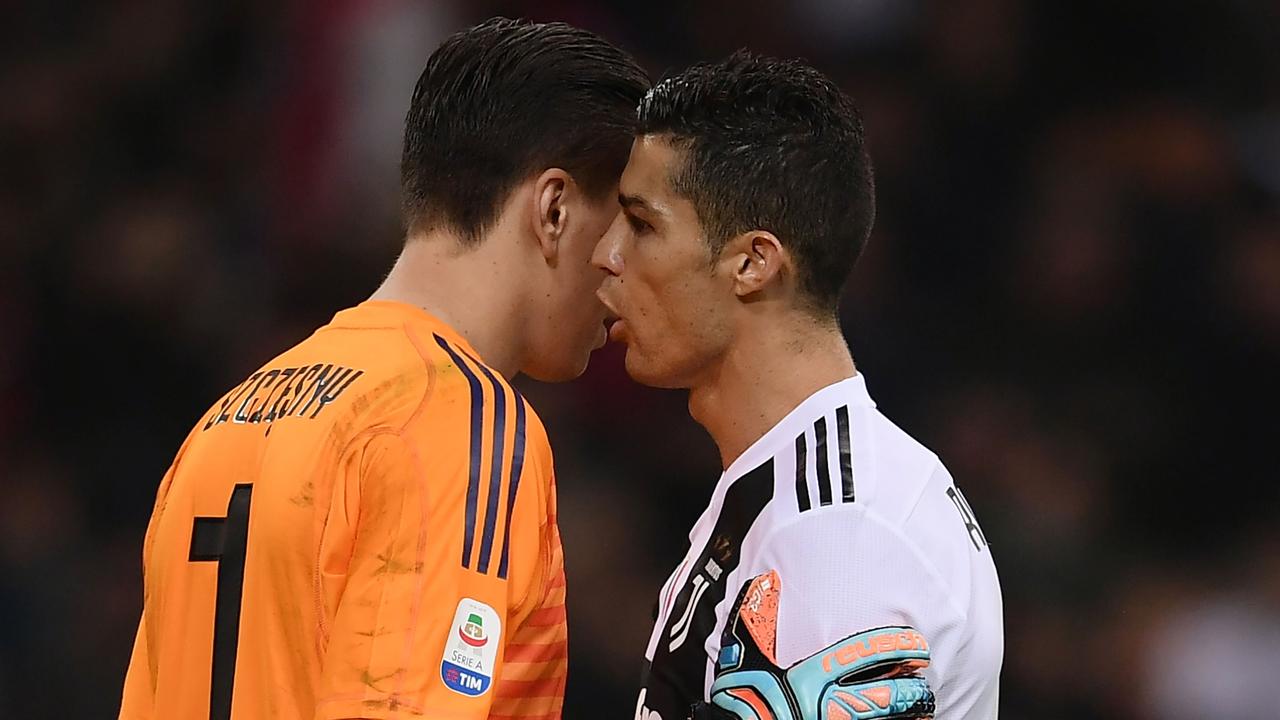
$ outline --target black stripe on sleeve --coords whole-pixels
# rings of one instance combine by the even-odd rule
[[[849,409],[847,405],[837,408],[836,415],[838,436],[840,468],[842,487],[842,501],[846,503],[852,503],[855,499],[853,471],[851,453],[851,443],[849,425]]]
[[[515,428],[513,455],[508,488],[506,515],[500,561],[498,569],[498,577],[504,579],[508,576],[509,548],[513,511],[523,467],[525,444],[525,401],[518,391],[513,390],[516,405]]]
[[[483,394],[479,379],[446,341],[438,335],[434,335],[436,342],[450,357],[453,363],[466,378],[469,386],[471,399],[470,418],[469,478],[464,521],[464,537],[462,551],[462,567],[471,568],[471,556],[475,530],[476,510],[481,464],[483,413]]]
[[[829,467],[829,459],[827,451],[827,428],[825,416],[819,418],[814,425],[816,442],[815,453],[815,461],[817,472],[820,505],[825,506],[832,504],[832,497]]]
[[[477,365],[493,387],[494,411],[494,422],[490,474],[483,532],[477,570],[484,575],[488,573],[491,560],[503,476],[504,454],[506,423],[506,395],[503,385],[486,366],[477,361]]]
[[[807,482],[806,462],[807,458],[807,448],[805,435],[802,431],[797,437],[795,442],[796,456],[795,479],[798,508],[800,512],[810,510],[811,504]]]

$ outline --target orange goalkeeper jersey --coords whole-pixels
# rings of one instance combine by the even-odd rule
[[[525,400],[452,329],[419,309],[398,303],[371,301],[337,314],[331,323],[260,369],[218,401],[196,424],[161,483],[144,544],[144,608],[123,692],[121,720],[263,720],[559,718],[567,663],[563,562],[557,526],[552,457],[544,428]]]

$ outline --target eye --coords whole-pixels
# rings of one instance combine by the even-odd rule
[[[638,235],[647,233],[652,230],[652,226],[638,217],[630,213],[626,213],[627,220],[633,232]]]

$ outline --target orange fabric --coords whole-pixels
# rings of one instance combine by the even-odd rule
[[[827,711],[827,720],[853,720],[853,716],[846,710],[833,700],[828,700]]]
[[[477,352],[449,327],[419,309],[397,303],[369,302],[337,314],[333,321],[229,391],[200,418],[161,484],[144,544],[144,608],[123,694],[121,720],[209,717],[217,685],[213,666],[215,624],[227,620],[218,603],[220,572],[235,566],[233,487],[247,485],[243,577],[238,616],[238,631],[217,636],[234,639],[233,665],[223,665],[236,720],[373,718],[390,719],[559,718],[568,657],[562,555],[557,524],[551,451],[541,421],[498,373],[480,364]],[[496,656],[488,689],[474,698],[447,686],[441,663],[457,637],[484,648],[497,635]],[[502,628],[487,620],[461,635],[454,618],[464,597],[492,609]]]
[[[848,693],[840,691],[836,691],[835,696],[843,701],[859,713],[867,713],[872,711],[871,706],[860,699]]]
[[[861,694],[881,708],[888,708],[892,700],[892,690],[887,686],[879,686],[864,690]]]
[[[781,582],[776,571],[770,571],[753,579],[743,601],[740,615],[757,646],[769,662],[776,665],[776,645],[777,623]]]
[[[567,643],[563,642],[517,645],[508,645],[506,651],[506,659],[507,663],[524,662],[542,662],[559,656],[567,652]]]
[[[759,720],[774,720],[774,716],[764,701],[754,689],[743,687],[741,688],[734,688],[727,691],[728,694],[748,704],[756,714]]]

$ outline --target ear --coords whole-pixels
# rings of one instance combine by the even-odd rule
[[[562,168],[549,168],[542,172],[535,181],[533,198],[535,205],[533,215],[534,232],[539,244],[539,248],[545,258],[550,262],[554,262],[559,253],[560,243],[568,223],[569,210],[568,196],[572,191],[574,185],[571,176]]]
[[[729,271],[735,294],[740,298],[763,291],[782,281],[784,273],[791,265],[790,256],[779,240],[771,232],[755,230],[737,236],[729,241],[722,252],[723,261],[730,263]]]

